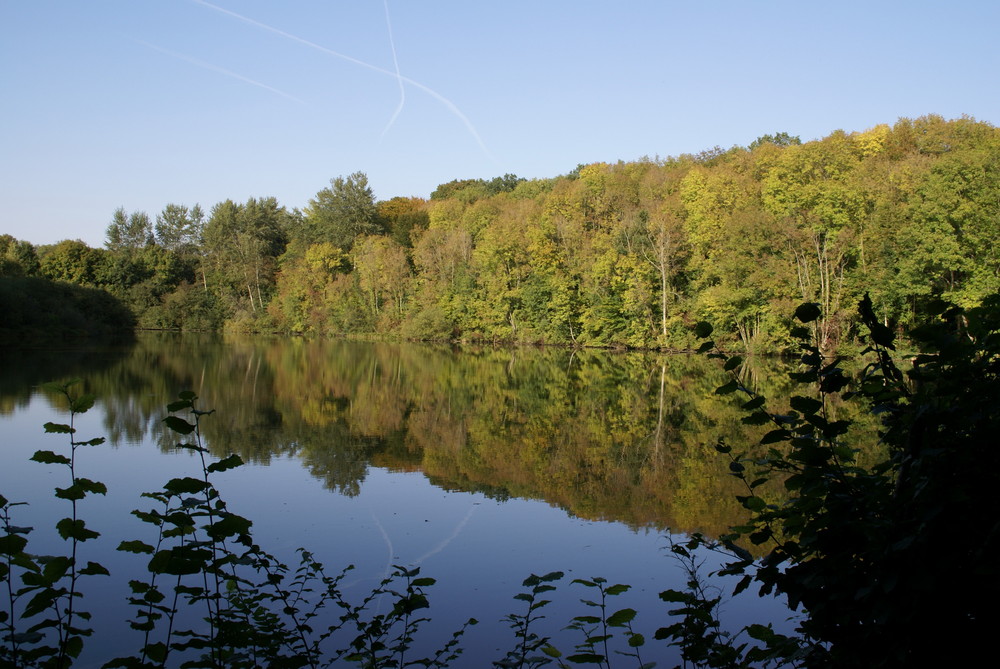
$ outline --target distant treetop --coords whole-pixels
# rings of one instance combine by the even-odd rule
[[[773,134],[766,134],[759,137],[752,142],[748,147],[751,151],[764,144],[773,144],[780,147],[785,147],[793,145],[798,145],[802,143],[800,137],[790,135],[786,132],[780,132]]]

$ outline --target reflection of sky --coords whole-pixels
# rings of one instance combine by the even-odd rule
[[[430,484],[423,475],[370,468],[357,497],[347,497],[327,491],[296,459],[276,457],[267,465],[250,465],[216,475],[215,482],[231,510],[254,520],[254,538],[266,549],[294,567],[296,547],[307,546],[332,575],[349,563],[357,567],[346,579],[348,597],[360,599],[396,564],[421,567],[422,575],[439,579],[429,591],[433,621],[424,627],[433,651],[470,615],[482,622],[465,636],[466,660],[479,665],[498,658],[513,644],[512,632],[498,621],[509,612],[523,613],[523,603],[512,600],[526,576],[559,570],[567,572],[545,613],[544,633],[556,633],[575,615],[594,614],[578,601],[598,594],[568,581],[598,576],[633,586],[631,592],[611,599],[611,611],[628,606],[641,612],[636,624],[651,642],[643,661],[671,658],[672,650],[651,639],[654,629],[665,624],[667,606],[656,597],[662,589],[683,587],[683,574],[665,551],[666,540],[656,533],[636,533],[619,523],[583,521],[539,501],[513,499],[501,503],[477,493],[447,492]],[[141,576],[143,559],[111,550],[123,539],[152,539],[152,528],[127,515],[135,507],[148,508],[138,493],[157,489],[172,476],[198,475],[199,461],[186,452],[162,454],[152,442],[115,447],[109,444],[81,451],[77,474],[107,483],[108,498],[88,498],[81,503],[81,516],[104,536],[85,546],[83,559],[100,561],[113,572],[117,585]],[[63,452],[69,447],[63,435],[44,435],[41,425],[46,421],[65,422],[67,417],[54,415],[46,401],[36,395],[28,407],[12,416],[0,417],[2,472],[0,490],[10,501],[31,501],[30,507],[17,507],[15,524],[36,526],[30,547],[35,553],[61,550],[50,529],[54,520],[68,513],[68,506],[47,494],[55,485],[66,486],[67,471],[27,461],[36,448]],[[94,613],[99,633],[112,653],[123,653],[139,644],[107,630],[120,630],[126,615],[124,589],[107,585],[95,577],[84,583],[87,607]],[[99,409],[78,418],[79,437],[86,439],[102,434]],[[744,625],[747,612],[733,606],[730,612]],[[562,643],[562,651],[572,650],[575,639]]]

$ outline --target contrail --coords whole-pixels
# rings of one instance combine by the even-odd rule
[[[383,581],[387,580],[393,565],[394,553],[395,552],[390,538],[372,509],[371,515],[384,540],[388,549],[388,559],[383,576]],[[384,594],[376,601],[376,614],[380,611],[381,602],[383,598]]]
[[[405,89],[398,62],[394,41],[389,11],[388,0],[384,0],[384,4],[389,41],[392,53],[396,76],[399,85],[400,95],[399,103],[392,116],[383,130],[380,139],[383,139],[402,111],[405,103]]]
[[[154,50],[175,58],[192,64],[224,75],[266,90],[298,103],[305,105],[304,101],[289,94],[258,81],[243,76],[239,74],[179,53],[174,52],[158,46],[140,40],[132,39],[137,43]]]
[[[407,83],[423,91],[440,102],[458,118],[459,118],[476,141],[487,157],[494,161],[498,162],[483,141],[472,122],[447,98],[421,83],[395,72],[391,71],[327,48],[305,39],[237,13],[215,5],[205,0],[191,0],[195,3],[232,17],[241,21],[299,43],[324,53],[376,72],[395,78],[399,81]]]
[[[441,542],[434,548],[413,562],[413,565],[418,565],[427,559],[440,552],[450,544],[454,540],[469,521],[476,507],[471,505],[466,515],[455,528],[451,535]]]

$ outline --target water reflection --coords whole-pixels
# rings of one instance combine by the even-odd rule
[[[43,528],[58,514],[44,494],[53,485],[42,465],[26,462],[33,448],[56,448],[38,427],[63,405],[53,396],[31,395],[30,386],[62,376],[80,376],[99,404],[86,418],[84,437],[108,435],[113,445],[87,452],[86,470],[109,485],[109,496],[87,500],[88,527],[92,517],[111,556],[118,541],[138,538],[142,531],[124,510],[143,505],[138,492],[157,489],[171,476],[191,474],[193,461],[173,448],[177,436],[163,430],[164,407],[183,389],[193,389],[215,413],[203,422],[206,443],[217,456],[238,452],[251,466],[221,474],[219,483],[232,507],[254,520],[255,538],[289,560],[298,546],[309,546],[328,566],[359,565],[355,586],[362,595],[395,564],[422,565],[441,578],[433,624],[443,635],[452,632],[471,612],[493,623],[512,610],[511,599],[525,575],[565,569],[574,579],[599,575],[633,584],[636,610],[659,612],[658,591],[683,584],[663,555],[662,530],[720,532],[742,519],[733,495],[740,492],[713,446],[721,436],[734,445],[752,443],[757,429],[743,424],[737,398],[713,392],[726,379],[716,364],[690,356],[553,349],[496,349],[289,339],[147,334],[130,348],[68,356],[23,355],[7,362],[0,400],[5,433],[3,495],[33,503],[23,509],[25,523]],[[123,587],[102,589],[89,603],[108,612],[95,654],[109,657],[118,643],[126,653],[132,641],[117,634],[129,571],[143,567],[120,556],[104,558]],[[770,398],[789,394],[778,361],[753,360],[741,372]],[[484,625],[468,643],[489,657],[499,649],[497,628]],[[561,625],[574,614],[575,592],[550,616]]]
[[[58,356],[43,363],[32,359],[8,362],[1,403],[7,411],[25,400],[25,386],[51,378],[59,364],[85,379],[86,390],[97,395],[104,409],[104,431],[114,443],[136,443],[151,438],[168,451],[176,439],[160,425],[165,405],[182,389],[193,389],[215,414],[203,424],[207,444],[217,456],[237,452],[249,462],[265,464],[275,457],[296,457],[331,491],[356,496],[371,465],[402,472],[419,471],[445,490],[481,492],[498,499],[516,497],[546,500],[581,518],[622,521],[628,526],[719,533],[741,519],[735,480],[720,475],[720,459],[712,447],[721,436],[734,444],[753,443],[760,429],[743,425],[737,398],[713,393],[725,376],[713,362],[692,356],[539,348],[497,349],[478,347],[459,349],[427,345],[146,333],[131,349],[82,358],[87,364]],[[743,375],[770,398],[789,394],[781,362],[757,358],[744,366]]]

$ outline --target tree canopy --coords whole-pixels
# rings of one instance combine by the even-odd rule
[[[703,319],[716,323],[719,341],[728,347],[760,352],[792,350],[793,308],[803,300],[819,302],[823,316],[814,324],[825,352],[855,345],[859,324],[851,307],[866,289],[883,324],[901,333],[925,321],[941,298],[971,308],[1000,289],[1000,247],[996,222],[1000,213],[1000,133],[994,126],[968,118],[927,116],[804,142],[784,132],[763,135],[748,145],[667,158],[580,165],[567,176],[528,180],[509,173],[490,179],[457,179],[440,185],[428,199],[400,196],[377,202],[364,172],[335,177],[299,213],[267,197],[217,203],[206,218],[198,205],[169,204],[152,223],[144,212],[114,211],[105,250],[86,249],[69,242],[36,250],[42,275],[111,290],[139,313],[141,322],[183,328],[185,308],[200,315],[191,322],[255,330],[288,330],[321,334],[362,334],[619,347],[691,348],[690,324]],[[33,272],[30,251],[6,244],[4,272]],[[321,256],[332,270],[306,277]],[[392,310],[385,310],[388,283],[392,283]]]

